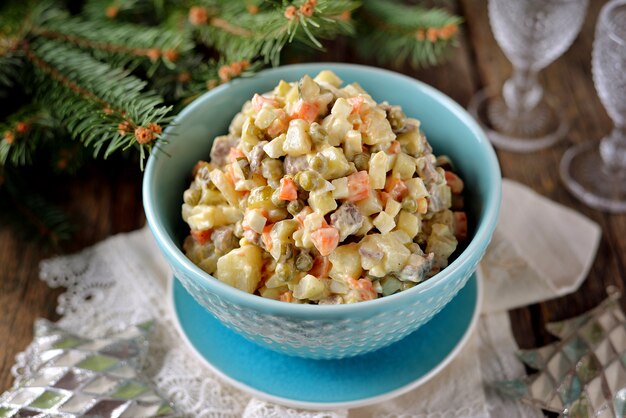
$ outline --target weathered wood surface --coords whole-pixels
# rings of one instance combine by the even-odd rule
[[[498,151],[498,155],[504,175],[528,185],[543,195],[583,213],[601,225],[603,236],[597,257],[588,278],[579,291],[566,297],[512,311],[511,316],[515,337],[522,348],[536,347],[552,340],[542,327],[545,322],[570,317],[589,309],[606,297],[605,288],[612,284],[623,290],[626,277],[626,216],[608,215],[588,208],[568,194],[558,178],[558,164],[563,153],[571,143],[567,141],[548,150],[526,155]],[[12,382],[10,371],[16,353],[24,349],[32,338],[32,324],[36,317],[56,318],[55,308],[60,291],[48,289],[38,278],[38,262],[55,254],[33,243],[25,242],[7,228],[0,230],[0,391],[9,387]],[[75,239],[64,251],[73,252],[97,242],[115,233],[129,231],[143,226],[145,220],[140,196],[141,174],[133,164],[108,164],[95,167],[57,187],[64,206],[80,227]],[[489,26],[485,0],[463,0],[450,3],[465,19],[459,45],[447,63],[433,68],[417,70],[405,68],[399,70],[426,82],[448,94],[465,107],[474,91],[484,87],[499,88],[512,69],[495,42]],[[604,1],[591,1],[585,24],[580,34],[568,51],[541,73],[541,81],[549,92],[558,95],[572,124],[568,139],[573,143],[598,140],[611,129],[611,123],[596,94],[591,77],[590,56],[596,18]],[[344,42],[339,42],[320,58],[332,61],[353,61],[373,64],[373,60],[356,59]]]

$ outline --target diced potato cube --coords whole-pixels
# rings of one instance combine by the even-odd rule
[[[384,212],[380,212],[373,222],[374,226],[383,234],[390,232],[396,225],[393,217],[391,217],[388,213]]]
[[[416,157],[420,155],[424,152],[423,144],[420,131],[418,129],[402,133],[397,136],[397,139],[400,143],[403,149],[410,155]]]
[[[339,246],[329,255],[329,259],[332,265],[329,275],[332,279],[338,280],[344,280],[348,278],[352,278],[356,279],[360,278],[362,273],[361,258],[359,252],[359,245],[355,243]]]
[[[310,76],[306,75],[299,81],[300,94],[301,98],[306,101],[314,99],[318,96],[320,92],[320,87]]]
[[[260,210],[256,209],[252,209],[247,211],[245,215],[243,221],[243,225],[245,229],[247,227],[260,234],[263,232],[263,229],[267,221],[267,219],[262,215]]]
[[[408,235],[407,233],[401,230],[394,230],[388,234],[389,239],[391,239],[401,243],[405,245],[410,243],[412,240]]]
[[[293,296],[298,299],[318,300],[328,296],[329,292],[329,279],[319,279],[313,275],[307,274],[301,279],[295,287],[293,292]]]
[[[430,234],[427,241],[426,253],[434,253],[435,266],[444,267],[448,264],[447,260],[456,249],[458,242],[453,232],[449,227],[443,224],[436,223],[432,225]]]
[[[292,86],[291,84],[283,80],[282,79],[276,87],[275,87],[273,91],[274,95],[281,97],[285,97],[290,90]]]
[[[203,230],[215,228],[220,226],[233,224],[242,218],[242,214],[239,209],[231,206],[221,205],[214,206],[212,205],[197,205],[190,210],[185,221],[189,224],[190,228],[194,230]]]
[[[337,203],[333,197],[331,192],[326,192],[314,191],[309,194],[308,202],[312,209],[317,213],[324,215],[336,209],[337,207]]]
[[[403,231],[408,234],[411,239],[415,237],[419,233],[421,221],[417,216],[407,211],[402,210],[399,215],[397,223],[397,228]]]
[[[369,195],[367,198],[359,200],[356,204],[361,212],[364,216],[369,216],[373,214],[377,213],[383,210],[382,202],[380,200],[377,193],[371,189]]]
[[[254,121],[251,117],[248,117],[243,124],[242,128],[241,141],[241,147],[246,156],[250,151],[260,140],[260,134],[259,129],[255,126]]]
[[[349,288],[346,282],[342,280],[331,280],[330,287],[330,291],[335,294],[346,294],[349,290]]]
[[[345,135],[344,140],[344,147],[343,145],[345,156],[349,159],[353,159],[354,156],[362,152],[362,136],[360,132],[355,130],[350,129]]]
[[[416,168],[415,160],[407,154],[403,153],[399,153],[396,158],[392,173],[396,177],[405,180],[412,178]]]
[[[300,95],[297,83],[293,83],[290,89],[285,96],[286,105],[291,104],[296,102],[300,99]]]
[[[363,95],[367,95],[367,92],[361,87],[359,83],[355,82],[345,86],[342,90],[347,93],[351,98],[360,94]]]
[[[384,256],[384,253],[378,244],[382,238],[380,234],[366,235],[359,243],[359,253],[361,257],[361,264],[363,269],[370,270],[381,262]]]
[[[391,198],[389,198],[386,203],[385,208],[385,212],[393,218],[399,213],[401,208],[401,204],[395,200]]]
[[[358,236],[364,236],[370,231],[374,228],[372,221],[369,217],[364,217],[363,219],[363,223],[360,229],[353,234],[353,235]]]
[[[277,115],[271,107],[267,106],[263,106],[263,107],[258,113],[255,119],[255,126],[261,129],[267,129],[272,122],[276,119]]]
[[[286,134],[282,134],[275,138],[268,143],[263,146],[263,149],[268,156],[275,159],[286,155],[286,154],[283,148],[284,143],[286,138]]]
[[[342,98],[338,98],[335,102],[331,110],[331,114],[337,118],[346,120],[352,111],[352,106],[346,99]]]
[[[335,179],[341,177],[346,176],[350,170],[350,166],[341,148],[333,147],[326,147],[320,152],[326,159],[327,163],[327,167],[324,173],[323,172],[323,177],[327,180]]]
[[[411,253],[409,249],[403,244],[389,237],[385,237],[383,236],[379,242],[379,246],[385,254],[382,264],[382,271],[385,273],[381,276],[374,274],[378,277],[381,277],[391,272],[395,272],[400,271],[405,264]]]
[[[332,197],[335,199],[344,199],[348,198],[349,194],[348,187],[348,177],[342,177],[337,179],[332,180],[331,184],[335,188],[332,191]]]
[[[326,130],[328,134],[327,139],[327,143],[332,146],[339,146],[342,142],[347,132],[353,128],[353,125],[346,119],[342,117],[338,117],[332,114],[325,117],[322,123],[322,127]]]
[[[219,258],[217,262],[217,278],[221,281],[248,293],[254,293],[261,279],[262,263],[262,251],[260,247],[253,245],[248,245],[232,250],[227,254]]]
[[[259,289],[259,292],[262,297],[270,299],[279,300],[280,300],[280,296],[286,291],[289,289],[285,286],[273,288],[270,288],[266,286],[263,286],[263,287]]]
[[[428,192],[426,188],[422,179],[417,177],[404,181],[409,191],[409,195],[416,200],[428,196]]]
[[[367,128],[364,133],[363,138],[363,142],[368,145],[385,144],[393,141],[396,137],[392,130],[389,122],[386,117],[386,113],[380,108],[373,108],[365,114],[364,119]]]
[[[220,169],[215,169],[210,172],[209,176],[211,181],[222,194],[230,205],[237,207],[239,206],[239,195],[236,191],[231,183],[226,179],[225,175]]]
[[[295,119],[290,121],[285,140],[283,144],[283,149],[286,154],[292,156],[299,156],[304,155],[311,151],[312,143],[311,139],[307,131],[308,129],[308,123],[302,119]]]
[[[369,166],[370,186],[374,189],[383,189],[385,185],[387,168],[387,163],[388,157],[386,153],[382,151],[376,153],[371,156]]]
[[[317,82],[323,82],[331,84],[333,86],[338,88],[343,82],[335,73],[329,70],[323,70],[313,79]]]

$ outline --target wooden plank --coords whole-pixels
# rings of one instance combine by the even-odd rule
[[[538,192],[581,213],[601,224],[603,237],[595,262],[587,280],[575,294],[544,303],[512,311],[511,317],[516,338],[522,347],[531,347],[543,344],[553,339],[542,329],[545,322],[570,317],[581,313],[598,304],[606,296],[605,287],[613,284],[623,290],[624,268],[626,261],[626,216],[607,215],[587,207],[570,195],[560,181],[558,173],[559,162],[564,151],[573,143],[598,140],[610,130],[611,124],[597,96],[591,77],[590,58],[596,20],[603,1],[591,1],[583,29],[570,49],[540,74],[540,79],[547,91],[558,96],[571,123],[571,128],[566,141],[550,149],[530,154],[519,154],[497,151],[504,175],[528,185]],[[511,72],[511,66],[497,45],[489,27],[486,2],[474,0],[461,0],[462,8],[467,20],[467,27],[481,85],[499,89]]]
[[[0,392],[11,386],[13,379],[10,372],[16,353],[24,350],[32,339],[32,331],[34,320],[40,316],[53,320],[59,319],[55,312],[58,296],[62,293],[62,289],[51,289],[38,278],[40,261],[54,255],[53,251],[43,249],[40,244],[25,241],[8,228],[1,228],[0,236]],[[72,253],[106,238],[115,233],[129,231],[139,228],[145,223],[141,199],[141,173],[134,162],[112,163],[96,163],[94,168],[84,170],[64,184],[58,184],[59,204],[66,209],[69,215],[79,227],[74,240],[65,247],[66,253]]]

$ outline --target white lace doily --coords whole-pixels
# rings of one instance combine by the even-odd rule
[[[92,337],[97,337],[153,317],[157,321],[156,334],[152,340],[146,372],[163,395],[169,397],[186,416],[213,418],[240,417],[250,418],[265,417],[277,418],[303,417],[307,418],[380,417],[398,418],[515,417],[541,417],[540,411],[501,398],[485,383],[517,377],[525,371],[514,355],[517,347],[511,333],[508,316],[504,311],[482,316],[474,336],[457,357],[441,372],[427,383],[393,400],[369,407],[328,412],[295,410],[255,399],[223,382],[204,365],[198,361],[177,335],[168,307],[167,289],[170,272],[149,230],[145,228],[133,233],[116,235],[75,255],[50,259],[41,263],[41,277],[50,287],[64,287],[68,290],[60,296],[57,310],[61,317],[59,325],[70,331]],[[13,372],[17,383],[30,372],[34,353],[29,348],[17,356]],[[499,224],[498,230],[506,229],[507,225]],[[562,209],[554,203],[554,212]],[[545,296],[536,294],[537,301]],[[530,199],[529,210],[533,207]]]

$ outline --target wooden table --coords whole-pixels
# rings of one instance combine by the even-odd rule
[[[548,150],[525,155],[498,151],[503,176],[523,182],[547,197],[579,211],[602,225],[603,236],[597,257],[588,278],[576,293],[559,299],[514,310],[510,314],[516,339],[521,347],[528,348],[542,345],[554,339],[544,331],[544,322],[566,318],[582,313],[600,302],[606,296],[605,288],[612,284],[623,290],[626,271],[626,215],[608,215],[586,207],[569,194],[559,180],[558,167],[561,156],[570,144],[566,141]],[[38,262],[54,254],[39,245],[22,240],[9,229],[0,229],[0,391],[9,387],[12,382],[10,371],[16,353],[24,349],[32,338],[32,324],[36,317],[56,318],[55,308],[60,290],[52,290],[38,279]],[[141,174],[134,164],[99,164],[60,186],[58,194],[68,212],[79,227],[75,240],[65,247],[66,252],[73,252],[120,232],[130,231],[143,226],[145,221],[141,200]],[[454,11],[465,18],[458,48],[452,51],[450,61],[437,67],[423,70],[402,69],[405,73],[434,86],[465,106],[474,92],[485,86],[498,88],[510,74],[511,67],[495,42],[489,27],[485,0],[462,0],[458,2],[451,1]],[[590,56],[596,19],[603,1],[592,1],[581,33],[567,52],[540,74],[541,81],[548,91],[559,96],[571,121],[571,130],[567,138],[572,142],[596,141],[611,130],[611,123],[598,98],[591,79]],[[322,57],[327,60],[369,62],[355,59],[345,44],[339,43]]]

